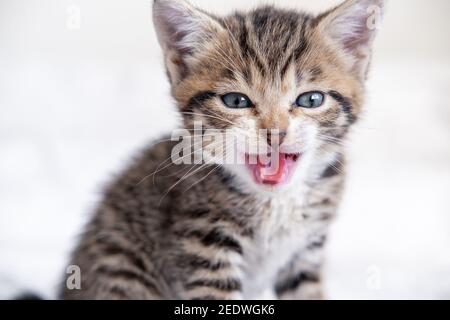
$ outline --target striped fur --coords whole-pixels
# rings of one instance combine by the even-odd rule
[[[358,119],[362,109],[365,79],[370,59],[370,47],[376,30],[363,27],[370,6],[382,6],[382,0],[350,0],[319,16],[267,6],[248,12],[236,12],[223,18],[200,10],[181,0],[156,0],[154,4],[154,18],[175,100],[183,118],[185,128],[192,129],[195,121],[201,121],[206,129],[230,130],[238,135],[244,132],[258,143],[258,129],[282,129],[286,134],[282,147],[291,152],[303,152],[304,158],[291,183],[280,188],[264,187],[255,184],[241,166],[231,164],[171,165],[169,158],[175,143],[164,140],[151,146],[107,188],[103,199],[84,232],[70,263],[80,266],[82,274],[82,290],[62,289],[62,297],[67,299],[257,299],[260,293],[267,292],[280,299],[323,299],[321,270],[328,227],[335,215],[344,184],[345,154],[343,144],[351,127]],[[316,110],[292,107],[297,95],[313,90],[325,93],[325,104]],[[229,92],[243,92],[253,101],[255,107],[243,110],[228,109],[220,102],[220,96]]]

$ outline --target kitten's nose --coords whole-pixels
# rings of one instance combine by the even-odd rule
[[[267,142],[269,146],[275,145],[280,146],[283,142],[287,134],[288,133],[284,130],[279,130],[275,133],[270,130],[269,130],[267,134]]]

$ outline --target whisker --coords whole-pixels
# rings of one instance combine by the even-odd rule
[[[192,188],[196,185],[204,180],[209,176],[216,170],[220,167],[220,165],[216,165],[213,169],[208,172],[208,174],[206,174],[203,178],[196,182],[190,185],[184,192],[186,192]]]
[[[188,178],[195,174],[206,167],[207,166],[211,164],[205,163],[198,168],[193,171],[191,170],[194,169],[196,165],[192,166],[189,171],[185,174],[166,191],[161,198],[159,204],[161,204],[164,198],[178,185],[183,181]]]
[[[232,125],[236,125],[236,124],[228,120],[226,120],[210,115],[198,113],[192,112],[187,112],[185,111],[180,113],[191,115],[197,115],[211,118],[225,122],[227,122]]]
[[[137,184],[138,185],[139,185],[153,175],[153,177],[158,173],[164,170],[170,166],[174,164],[172,163],[168,163],[170,164],[165,165],[166,163],[171,160],[172,156],[171,156],[161,162],[155,170],[155,171],[147,175],[140,180]],[[198,151],[199,151],[199,149],[195,149],[196,145],[195,143],[193,146],[194,147],[194,151],[193,151],[188,154],[184,155],[179,159],[183,159],[182,160]],[[205,137],[210,136],[216,136],[213,134],[208,134],[204,135],[201,136]],[[167,139],[167,141],[176,141],[171,139]],[[207,146],[209,147],[210,146],[214,146],[214,144],[211,144]],[[219,142],[215,142],[215,143],[220,144],[220,140]],[[200,141],[198,142],[202,142],[204,141]],[[193,136],[188,136],[191,137]]]
[[[204,180],[209,176],[222,165],[218,164],[213,168],[213,169],[206,174],[203,178],[196,182],[190,185],[184,192],[186,192],[197,184]],[[227,155],[227,152],[231,150],[229,148],[225,150],[223,155],[224,159]]]

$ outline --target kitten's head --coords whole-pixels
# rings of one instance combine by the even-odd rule
[[[206,145],[213,146],[208,129],[219,130],[237,139],[236,145],[227,145],[226,152],[233,152],[237,158],[237,163],[226,163],[221,166],[228,172],[240,177],[239,181],[248,186],[263,190],[281,190],[293,183],[304,181],[320,173],[330,164],[334,163],[341,153],[342,143],[350,127],[358,118],[363,100],[364,86],[371,54],[371,47],[383,6],[383,0],[348,0],[339,6],[318,16],[314,16],[295,11],[264,7],[245,13],[238,12],[224,17],[218,17],[200,10],[181,0],[155,0],[153,14],[158,37],[164,52],[167,71],[172,87],[172,93],[182,114],[186,128],[192,129],[195,121],[201,121]],[[269,154],[271,161],[263,161]],[[209,161],[216,162],[215,158],[210,156]]]

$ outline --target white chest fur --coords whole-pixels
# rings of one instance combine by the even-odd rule
[[[243,284],[243,293],[245,299],[256,299],[271,298],[270,294],[274,295],[273,288],[278,272],[289,263],[292,258],[301,248],[305,246],[308,236],[308,228],[303,219],[301,211],[301,201],[283,197],[271,200],[264,205],[261,209],[261,214],[265,215],[262,221],[259,229],[252,242],[248,242],[245,252],[245,268],[246,278]]]

